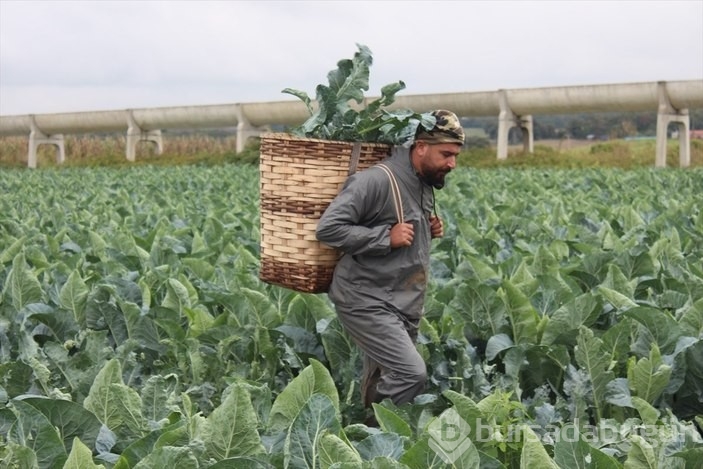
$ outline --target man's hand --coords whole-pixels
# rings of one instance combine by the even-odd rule
[[[432,215],[430,218],[431,238],[439,238],[443,237],[443,222],[439,217]]]
[[[390,231],[391,247],[392,248],[406,247],[411,245],[414,237],[414,229],[412,223],[399,223],[391,227]]]

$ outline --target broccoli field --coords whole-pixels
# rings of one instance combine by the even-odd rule
[[[0,468],[445,468],[701,468],[703,446],[703,169],[457,169],[437,196],[438,211],[445,224],[445,238],[433,241],[431,277],[418,346],[428,365],[427,391],[409,405],[378,404],[373,408],[381,428],[366,428],[359,390],[360,355],[339,324],[327,295],[303,294],[263,283],[258,279],[258,168],[232,164],[217,166],[140,166],[119,168],[7,169],[0,172]]]

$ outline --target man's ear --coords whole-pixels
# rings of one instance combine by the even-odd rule
[[[415,145],[416,149],[417,152],[419,156],[424,157],[425,154],[427,154],[430,145],[423,141],[417,141]]]

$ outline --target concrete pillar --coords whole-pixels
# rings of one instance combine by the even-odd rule
[[[126,147],[126,157],[129,162],[134,162],[136,158],[136,147],[139,142],[143,141],[155,143],[157,147],[157,154],[163,154],[163,143],[161,130],[155,130],[145,131],[141,129],[134,118],[131,110],[127,110],[128,125]]]
[[[690,166],[690,118],[688,109],[677,110],[672,105],[667,92],[665,82],[658,82],[658,96],[659,102],[657,120],[656,153],[655,167],[666,167],[668,132],[669,125],[672,124],[676,125],[679,137],[679,163],[680,167],[686,167]]]
[[[37,125],[33,114],[30,118],[30,125],[31,129],[29,138],[28,151],[28,167],[33,169],[37,167],[37,149],[39,145],[44,144],[52,145],[56,147],[56,160],[57,164],[63,164],[65,160],[65,153],[64,138],[63,134],[47,135],[42,132]]]
[[[500,108],[498,129],[497,142],[497,157],[500,161],[507,159],[509,142],[508,139],[510,129],[514,127],[518,127],[522,130],[524,150],[530,153],[534,153],[533,119],[531,115],[523,116],[516,115],[509,106],[505,90],[499,90],[499,100]]]
[[[261,130],[251,125],[242,111],[242,109],[240,105],[237,112],[238,115],[237,120],[238,120],[236,142],[236,152],[239,153],[243,151],[249,138],[254,137],[258,137],[262,132]]]
[[[520,126],[522,130],[523,142],[523,149],[531,154],[534,153],[534,144],[533,121],[533,117],[529,115],[525,116],[521,119]]]

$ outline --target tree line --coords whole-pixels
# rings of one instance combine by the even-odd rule
[[[571,138],[578,139],[613,139],[631,137],[656,137],[657,111],[647,111],[645,112],[625,112],[589,113],[558,115],[533,115],[533,124],[534,140]],[[465,128],[482,128],[491,140],[496,140],[498,131],[498,117],[488,117],[486,118],[463,118],[462,123]],[[690,129],[703,129],[703,109],[690,110]],[[518,128],[510,132],[510,140],[516,142],[521,141],[521,133]],[[669,131],[675,130],[671,125]]]

